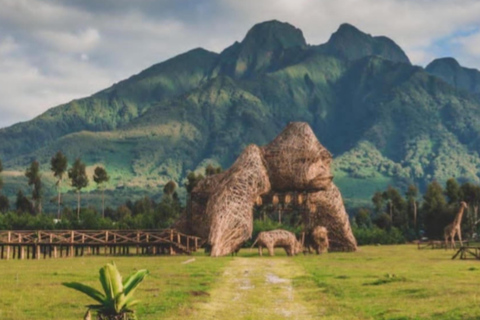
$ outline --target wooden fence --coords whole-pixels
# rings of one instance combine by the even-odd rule
[[[188,254],[198,250],[202,243],[200,238],[180,233],[173,229],[163,230],[65,230],[43,231],[0,231],[0,259],[38,259],[42,256],[46,258],[70,257],[88,255],[117,255],[142,254],[146,255],[169,254]]]
[[[421,241],[417,242],[417,246],[419,250],[424,249],[445,249],[445,242],[440,240],[430,240],[428,241]],[[456,241],[455,243],[456,247],[460,247],[461,246],[459,241]],[[469,245],[469,241],[463,241],[463,244],[467,246]]]
[[[464,246],[462,246],[455,254],[452,258],[453,259],[457,258],[458,257],[463,260],[470,258],[476,259],[480,259],[480,247]]]

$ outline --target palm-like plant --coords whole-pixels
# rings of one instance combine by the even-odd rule
[[[114,263],[106,265],[100,269],[100,281],[104,291],[104,294],[92,287],[76,282],[63,283],[63,285],[81,292],[95,300],[100,304],[90,305],[87,315],[91,309],[96,312],[98,320],[125,320],[136,319],[134,312],[131,308],[139,302],[133,298],[133,293],[149,272],[144,269],[136,272],[132,274],[123,281],[121,276],[115,264]]]

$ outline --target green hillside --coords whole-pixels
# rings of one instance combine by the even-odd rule
[[[196,49],[156,65],[97,94],[56,107],[30,121],[0,130],[0,155],[6,170],[6,190],[12,197],[24,179],[21,173],[32,159],[38,159],[46,172],[51,155],[60,149],[72,161],[79,156],[91,169],[98,164],[104,164],[112,177],[107,188],[110,204],[125,202],[125,197],[145,194],[158,195],[166,182],[172,179],[182,184],[189,171],[200,170],[210,162],[227,168],[249,143],[265,144],[275,137],[289,121],[306,121],[311,125],[319,139],[335,156],[336,181],[350,204],[366,203],[372,193],[389,185],[404,187],[411,182],[423,187],[434,178],[443,181],[453,176],[461,180],[479,181],[480,156],[480,102],[476,94],[448,80],[457,69],[430,67],[426,70],[412,65],[400,47],[384,36],[370,36],[347,24],[342,25],[326,44],[308,46],[300,30],[286,23],[271,20],[254,26],[241,43],[237,42],[219,54]]]

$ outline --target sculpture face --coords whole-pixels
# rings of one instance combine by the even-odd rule
[[[331,154],[320,144],[310,127],[304,123],[291,123],[287,127],[277,138],[268,145],[263,148],[267,164],[273,190],[280,191],[298,190],[313,191],[325,190],[331,185],[333,177],[330,170],[332,158]]]

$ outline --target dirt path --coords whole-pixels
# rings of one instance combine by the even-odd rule
[[[187,318],[196,320],[211,319],[225,319],[229,320],[242,319],[315,319],[313,310],[294,290],[291,279],[295,277],[304,275],[303,269],[297,265],[290,258],[235,258],[227,267],[218,285],[211,293],[211,298],[208,303],[199,304],[194,307],[195,311]]]

